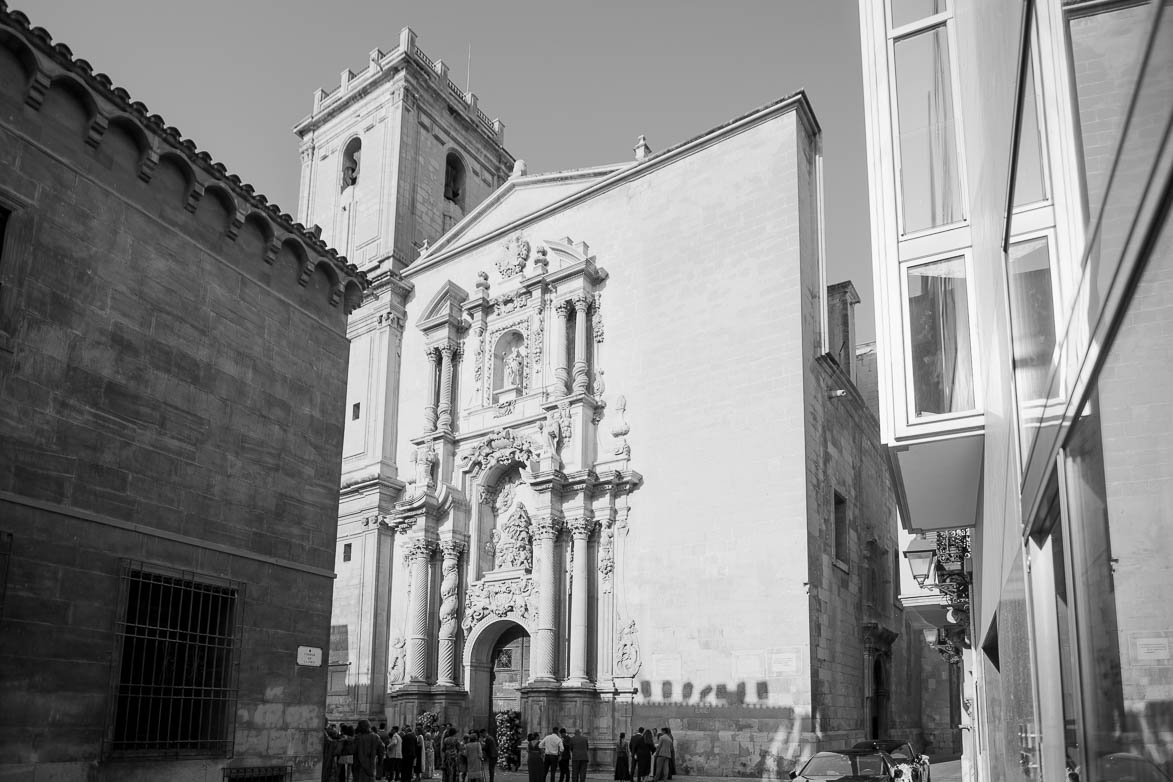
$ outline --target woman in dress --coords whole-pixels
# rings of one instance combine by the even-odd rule
[[[614,779],[624,781],[631,780],[628,745],[625,732],[621,732],[616,747],[616,757],[614,775]]]
[[[434,737],[433,732],[429,730],[422,735],[423,753],[423,775],[429,779],[433,778],[435,766],[435,760]]]
[[[447,731],[442,743],[443,767],[443,782],[459,782],[461,755],[461,743],[457,735],[456,729],[450,727]]]
[[[540,744],[540,738],[539,734],[535,732],[530,732],[527,737],[526,752],[528,775],[528,782],[543,782],[544,778],[544,753]]]
[[[480,782],[484,777],[482,747],[475,734],[469,734],[463,748],[466,765],[466,782]]]

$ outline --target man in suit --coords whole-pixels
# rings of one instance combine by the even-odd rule
[[[570,782],[571,753],[571,749],[568,736],[565,727],[560,730],[560,737],[563,743],[563,750],[559,760],[559,782]]]
[[[582,734],[581,729],[576,729],[570,741],[571,758],[573,766],[573,782],[586,782],[586,776],[589,759],[589,743],[587,737]]]
[[[487,774],[488,782],[494,782],[495,768],[498,758],[498,744],[492,732],[481,728],[480,732],[480,740],[484,753],[485,762],[487,766]]]
[[[400,776],[401,782],[413,782],[416,755],[419,749],[419,745],[412,731],[410,726],[405,726],[402,735],[402,758],[400,762]]]

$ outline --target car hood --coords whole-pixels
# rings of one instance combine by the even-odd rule
[[[799,775],[794,781],[803,780],[807,782],[891,782],[890,776],[880,775],[860,775],[838,776],[810,775],[812,776]]]

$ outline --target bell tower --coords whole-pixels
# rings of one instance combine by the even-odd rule
[[[389,591],[397,533],[385,518],[404,490],[396,461],[399,379],[406,299],[412,289],[399,273],[418,257],[419,248],[436,240],[509,178],[515,160],[504,148],[504,124],[481,111],[475,94],[463,92],[449,77],[446,63],[431,59],[417,47],[415,32],[405,27],[393,52],[371,51],[363,71],[343,70],[338,87],[314,92],[312,113],[294,126],[300,140],[301,168],[297,221],[320,228],[322,239],[365,272],[372,283],[365,302],[349,319],[350,354],[342,472],[328,698],[331,719],[382,718],[395,640],[389,638]]]

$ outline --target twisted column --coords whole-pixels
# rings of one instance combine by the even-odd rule
[[[458,598],[460,581],[459,567],[460,557],[465,548],[463,543],[452,541],[445,541],[440,544],[442,555],[440,598],[440,624],[438,644],[438,669],[437,684],[456,686],[456,652],[458,623],[457,619],[459,604]]]
[[[428,376],[430,380],[428,403],[425,407],[425,419],[424,432],[436,431],[437,421],[436,389],[437,383],[437,352],[434,348],[428,347],[425,352],[429,362],[429,372]]]
[[[564,300],[555,305],[554,331],[553,335],[554,359],[555,397],[563,397],[570,393],[570,374],[568,368],[567,322],[571,306],[570,300]]]
[[[538,575],[538,613],[531,648],[531,675],[534,680],[555,681],[557,666],[557,600],[558,596],[555,551],[555,541],[562,527],[561,520],[553,517],[533,521],[532,536],[540,565]]]
[[[575,328],[575,357],[573,369],[573,394],[586,394],[588,387],[587,340],[587,318],[590,299],[583,294],[574,298],[574,305],[576,321]]]
[[[437,428],[441,431],[451,431],[453,421],[452,398],[452,385],[453,361],[456,354],[456,347],[451,344],[446,344],[440,348],[441,358],[441,376]]]
[[[432,557],[436,547],[432,541],[416,540],[407,546],[407,556],[411,581],[408,616],[406,659],[407,678],[409,682],[425,682],[427,677],[429,596]]]
[[[595,526],[593,519],[579,518],[571,521],[568,525],[573,538],[573,575],[570,630],[570,679],[580,682],[588,681],[587,663],[589,647],[588,612],[589,583],[588,550],[589,539]]]

